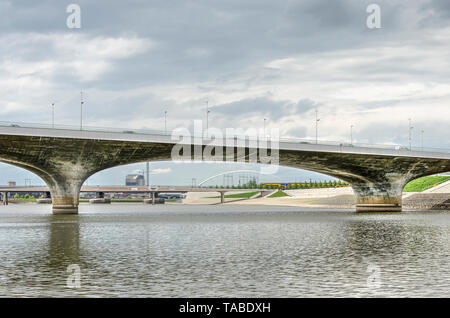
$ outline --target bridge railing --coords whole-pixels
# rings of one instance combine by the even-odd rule
[[[165,131],[145,129],[134,129],[120,128],[102,127],[88,126],[84,126],[80,130],[80,126],[59,124],[57,125],[48,124],[34,123],[12,122],[0,121],[0,127],[26,128],[52,129],[55,130],[74,130],[99,132],[112,133],[120,133],[137,134],[160,135],[171,135],[170,131],[165,132]]]
[[[359,143],[355,143],[336,141],[331,141],[319,140],[316,142],[315,140],[294,138],[280,138],[280,142],[297,143],[304,144],[308,144],[315,145],[313,144],[328,146],[352,147],[359,148],[368,148],[390,150],[418,151],[421,152],[431,152],[450,153],[450,149],[434,147],[422,147],[412,146],[411,148],[403,145],[397,144],[379,144]]]
[[[7,121],[0,121],[0,127],[27,128],[34,128],[58,130],[77,130],[110,133],[135,134],[167,136],[172,136],[172,131],[171,130],[139,129],[116,128],[104,127],[84,126],[80,130],[80,126],[57,124],[57,125],[37,123],[11,122]],[[433,147],[420,147],[414,146],[410,148],[403,145],[395,144],[379,144],[357,143],[353,143],[342,141],[336,141],[316,140],[298,138],[288,137],[290,138],[282,137],[278,141],[283,142],[297,144],[332,146],[381,149],[390,150],[397,150],[425,152],[450,153],[450,149]],[[256,140],[258,137],[240,136],[236,136],[234,139],[244,140]],[[203,138],[203,136],[191,134],[192,137]]]

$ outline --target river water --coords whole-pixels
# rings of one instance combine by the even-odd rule
[[[81,205],[79,215],[52,216],[48,205],[21,204],[0,207],[0,296],[23,297],[230,297],[450,297],[450,212],[419,212],[359,214],[349,211],[316,211],[292,207],[180,205],[176,204],[156,206],[136,204]]]

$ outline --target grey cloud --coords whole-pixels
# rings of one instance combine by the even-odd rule
[[[233,117],[237,114],[244,115],[253,114],[257,114],[260,116],[268,116],[272,120],[277,120],[286,116],[299,115],[321,105],[309,99],[303,99],[295,103],[288,101],[277,101],[264,96],[259,98],[240,100],[241,101],[221,105],[210,108],[213,112],[222,114],[228,116]]]
[[[0,32],[75,32],[106,36],[124,36],[134,35],[154,40],[158,46],[148,54],[137,57],[131,61],[124,61],[116,71],[110,75],[110,80],[96,83],[105,87],[115,87],[120,83],[125,87],[142,83],[183,81],[228,78],[232,77],[235,71],[252,63],[280,58],[293,54],[327,51],[358,46],[368,41],[374,41],[374,37],[367,38],[365,20],[367,15],[365,9],[369,1],[353,1],[347,0],[331,1],[248,1],[244,4],[240,1],[178,1],[174,2],[112,1],[79,1],[82,11],[82,30],[68,30],[65,26],[66,13],[64,4],[59,2],[55,5],[54,1],[33,2],[25,1],[11,2],[6,11],[6,26]],[[383,7],[383,20],[386,25],[395,20],[398,10],[387,2],[381,2]],[[384,40],[397,28],[389,27],[389,33],[381,31]]]
[[[450,2],[445,0],[431,0],[423,5],[421,9],[426,13],[422,20],[420,22],[421,27],[433,27],[448,26],[450,22],[449,20],[450,16]]]
[[[449,53],[441,48],[444,44],[422,43],[428,36],[413,27],[419,22],[408,15],[413,12],[439,18],[442,24],[449,13],[447,2],[434,0],[425,5],[423,1],[403,3],[399,1],[376,1],[382,8],[382,30],[368,30],[365,24],[367,5],[373,2],[368,0],[253,1],[137,1],[77,1],[82,7],[82,29],[69,31],[66,26],[66,2],[47,1],[1,1],[0,39],[6,39],[0,47],[0,62],[12,59],[41,63],[60,60],[62,53],[37,38],[24,44],[20,39],[27,34],[63,36],[69,34],[84,35],[85,39],[102,38],[135,38],[152,41],[155,46],[141,54],[111,61],[111,68],[96,79],[82,80],[78,74],[59,67],[52,73],[46,74],[45,70],[27,73],[28,78],[37,82],[1,91],[8,101],[24,105],[2,116],[3,120],[23,119],[24,112],[28,121],[48,121],[50,101],[57,99],[57,119],[64,123],[78,122],[79,89],[86,90],[86,122],[119,123],[124,126],[136,119],[148,119],[149,126],[160,126],[164,110],[169,110],[170,120],[173,125],[204,117],[204,97],[195,95],[216,91],[234,102],[212,105],[211,117],[219,125],[246,124],[247,117],[268,117],[273,124],[285,125],[288,120],[294,121],[305,115],[311,117],[314,107],[320,107],[322,119],[333,114],[328,107],[337,100],[331,93],[312,97],[307,90],[300,97],[262,95],[261,91],[275,91],[277,86],[298,84],[300,91],[303,84],[325,85],[338,83],[345,87],[361,83],[397,85],[413,81],[446,83],[449,73],[439,65],[432,64],[432,54],[428,64],[422,64],[428,53],[441,49],[444,55]],[[303,77],[288,77],[281,71],[264,69],[264,65],[273,60],[294,57],[301,60],[305,56],[318,56],[332,63],[338,60],[333,54],[342,50],[348,51],[347,62],[328,74],[318,74],[312,66]],[[399,46],[415,41],[415,46],[425,51],[420,55],[389,55],[372,63],[374,56],[359,61],[358,49]],[[401,101],[390,98],[361,102],[348,101],[363,109],[373,109],[410,102],[407,95]],[[179,101],[175,97],[178,84],[194,87]],[[151,91],[152,86],[175,87],[163,96]],[[304,127],[286,127],[287,133],[294,135],[305,135]],[[234,98],[233,93],[248,89],[249,94]],[[65,58],[76,60],[78,56],[69,52]],[[130,94],[135,89],[150,90],[139,94]],[[440,34],[437,25],[433,25],[433,34]],[[392,134],[397,134],[396,129],[386,128]],[[251,91],[260,84],[264,89]],[[294,75],[303,71],[292,70]]]
[[[307,131],[306,128],[302,127],[294,127],[296,128],[292,128],[287,131],[287,135],[288,137],[297,138],[303,138],[307,135]]]

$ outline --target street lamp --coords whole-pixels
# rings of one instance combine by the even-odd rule
[[[83,94],[81,90],[80,92],[80,130],[82,130],[82,126],[83,112],[83,105],[84,103],[83,98]]]
[[[263,131],[264,133],[264,138],[266,138],[266,120],[268,119],[264,118],[264,127],[263,125],[264,129]]]
[[[353,145],[353,129],[354,125],[351,125],[350,127],[350,131],[351,145]]]
[[[208,116],[210,112],[208,108],[208,99],[206,102],[206,135],[208,135],[208,129],[209,125],[208,120]]]
[[[421,133],[421,149],[423,152],[423,139],[424,131],[422,128]]]
[[[414,128],[411,123],[411,118],[409,118],[409,147],[411,151],[412,147],[412,129]]]
[[[54,128],[54,117],[55,103],[52,103],[52,128]]]
[[[167,134],[167,111],[168,110],[164,111],[164,115],[165,119],[164,118],[165,122],[165,134]]]
[[[315,122],[316,128],[316,144],[318,144],[318,123],[320,120],[318,117],[318,111],[317,109],[315,110],[316,118]]]

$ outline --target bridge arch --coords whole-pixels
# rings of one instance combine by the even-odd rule
[[[116,137],[106,136],[99,138],[85,137],[87,133],[94,135],[95,132],[76,132],[78,137],[40,137],[16,134],[14,135],[0,134],[0,160],[24,168],[40,176],[49,186],[53,199],[53,213],[77,213],[79,192],[82,184],[90,176],[99,171],[126,164],[151,161],[170,161],[174,143],[169,139],[162,141],[162,136],[156,136],[154,141],[126,141],[122,135]],[[421,176],[434,174],[450,170],[450,155],[430,156],[421,157],[417,155],[413,156],[396,151],[386,152],[377,152],[372,149],[362,151],[351,148],[345,151],[341,146],[306,146],[293,144],[279,148],[279,165],[312,171],[338,178],[351,184],[355,193],[358,211],[401,211],[402,191],[407,182]],[[237,160],[238,148],[234,147],[234,160]],[[250,149],[243,146],[245,154],[250,153]],[[227,161],[225,156],[222,161]]]

